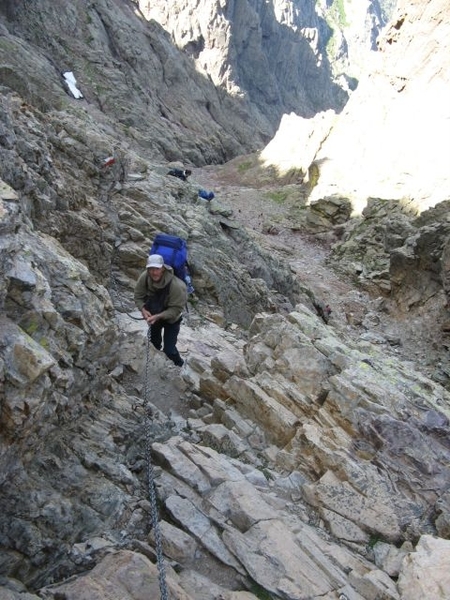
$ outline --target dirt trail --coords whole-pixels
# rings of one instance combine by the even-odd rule
[[[384,352],[408,361],[421,373],[439,382],[439,362],[448,360],[448,347],[443,345],[435,315],[429,314],[400,316],[389,305],[388,299],[371,295],[331,267],[327,260],[330,254],[330,246],[303,232],[292,230],[289,224],[289,207],[282,202],[275,201],[277,187],[239,171],[245,157],[220,166],[213,166],[195,170],[192,175],[192,184],[215,192],[217,202],[223,207],[232,209],[234,220],[248,231],[258,244],[288,263],[302,285],[313,293],[316,299],[330,305],[332,312],[328,323],[343,335],[379,346]],[[150,371],[151,385],[151,401],[166,415],[180,415],[186,418],[192,408],[185,374],[181,377],[182,372],[160,353],[151,349]],[[181,328],[178,347],[184,359],[194,356],[196,361],[209,360],[222,347],[227,345],[226,333],[212,323],[199,328],[192,320],[192,315]],[[127,383],[128,392],[143,395],[142,376],[135,374]],[[138,323],[135,328],[145,333],[146,326]]]
[[[314,293],[316,298],[330,305],[332,312],[330,323],[339,330],[372,343],[381,345],[386,352],[414,363],[417,369],[429,377],[445,384],[447,377],[439,368],[448,361],[449,341],[442,335],[436,314],[429,310],[413,315],[400,315],[388,298],[372,295],[341,274],[337,273],[327,262],[330,251],[330,246],[303,232],[292,230],[289,226],[289,207],[282,202],[275,201],[277,187],[269,181],[263,181],[258,170],[241,168],[250,164],[246,157],[241,157],[224,165],[207,167],[195,170],[191,178],[202,187],[214,191],[217,201],[233,210],[233,218],[253,235],[260,246],[277,253],[280,258],[287,260],[301,283]]]
[[[263,185],[257,187],[246,181],[240,184],[239,161],[233,161],[225,165],[197,169],[193,175],[202,187],[213,190],[218,201],[233,210],[233,218],[253,236],[260,246],[275,253],[290,264],[291,269],[295,272],[301,284],[312,291],[315,297],[331,307],[334,321],[344,323],[346,328],[362,321],[365,314],[379,303],[362,290],[357,290],[354,284],[332,270],[326,263],[331,248],[307,233],[293,230],[289,227],[288,208],[282,203],[278,203],[270,198],[271,186]]]

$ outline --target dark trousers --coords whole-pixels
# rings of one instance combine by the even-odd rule
[[[150,341],[156,349],[161,350],[162,344],[163,342],[163,350],[167,357],[174,362],[175,366],[182,366],[184,362],[177,349],[176,345],[182,319],[180,318],[177,322],[171,324],[164,320],[160,320],[150,326]]]

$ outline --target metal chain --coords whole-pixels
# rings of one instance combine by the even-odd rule
[[[134,316],[128,312],[124,305],[120,291],[118,288],[117,282],[112,269],[112,264],[114,259],[115,251],[112,256],[110,267],[110,271],[109,275],[113,290],[118,301],[120,305],[122,312],[132,319],[137,321],[144,320],[143,316],[137,317]]]
[[[113,266],[118,250],[120,244],[119,225],[117,212],[112,209],[112,199],[117,183],[122,183],[127,180],[128,166],[128,161],[121,150],[116,149],[112,155],[106,159],[98,170],[100,178],[99,187],[99,199],[110,218],[111,224],[111,229],[115,232],[117,243],[114,245],[109,264],[109,280],[112,286],[115,298],[120,303],[121,312],[125,314],[130,318],[137,321],[143,320],[143,317],[136,317],[128,312],[125,306],[115,277],[113,271]],[[99,226],[100,242],[106,246],[108,245],[103,230]],[[109,292],[115,309],[113,295]],[[122,329],[119,324],[120,331]]]
[[[151,428],[152,412],[149,401],[150,383],[149,371],[150,363],[150,326],[147,335],[146,360],[145,374],[144,397],[146,412],[146,449],[147,471],[147,479],[150,502],[150,506],[151,520],[154,534],[157,563],[161,600],[168,600],[168,592],[166,582],[166,577],[162,545],[161,533],[160,529],[155,486],[154,481],[154,473],[153,464],[151,458],[151,447],[152,441]]]

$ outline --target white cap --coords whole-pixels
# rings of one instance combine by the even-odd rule
[[[153,254],[148,257],[147,261],[146,268],[159,268],[164,267],[164,260],[162,256],[157,254]]]

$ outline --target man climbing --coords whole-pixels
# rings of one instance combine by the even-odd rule
[[[145,270],[139,277],[134,290],[134,298],[137,307],[150,327],[150,340],[154,347],[160,350],[163,342],[163,350],[167,357],[177,366],[182,366],[184,362],[179,353],[176,346],[182,318],[182,313],[187,301],[187,294],[186,283],[174,275],[172,267],[165,264],[162,255],[152,254],[148,258]]]

